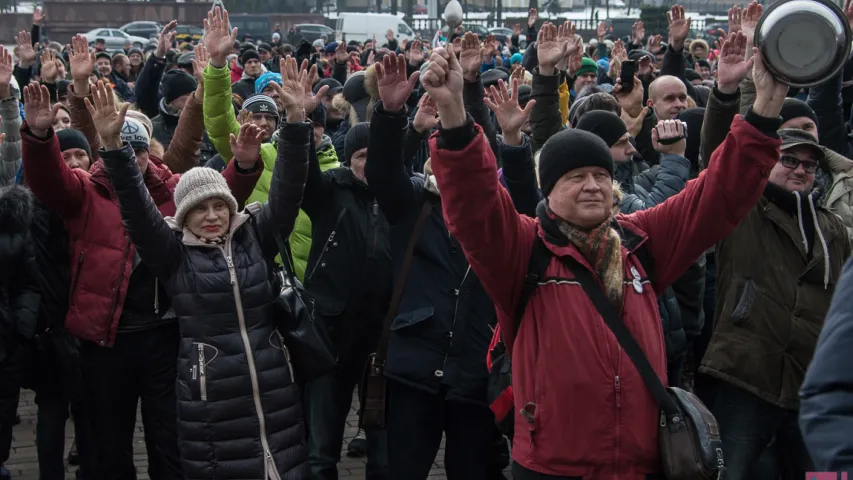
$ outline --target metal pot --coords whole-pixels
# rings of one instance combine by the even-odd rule
[[[823,83],[836,74],[842,69],[851,51],[851,29],[844,13],[836,4],[826,0],[788,0],[776,2],[766,10],[757,24],[754,42],[760,49],[767,69],[778,79],[794,87],[805,88]]]

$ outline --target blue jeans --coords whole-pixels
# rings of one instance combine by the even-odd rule
[[[762,455],[775,438],[775,444],[771,450],[773,459],[785,478],[804,478],[806,472],[814,469],[800,433],[798,423],[798,412],[784,409],[765,401],[746,391],[721,380],[716,383],[716,397],[712,411],[719,424],[723,446],[723,454],[727,469],[726,480],[754,480],[765,476],[756,477],[755,473],[762,472],[757,466]]]
[[[337,464],[340,460],[346,419],[352,403],[353,391],[361,379],[364,362],[349,362],[341,362],[342,368],[315,380],[306,383],[304,387],[304,400],[303,404],[306,420],[309,461],[312,480],[338,480]],[[385,480],[387,476],[387,450],[384,431],[366,431],[367,441],[367,455],[366,480]]]

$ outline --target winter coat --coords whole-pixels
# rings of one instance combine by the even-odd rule
[[[147,116],[152,119],[158,115],[160,102],[162,98],[161,89],[161,81],[165,72],[166,64],[166,58],[158,58],[152,53],[146,61],[134,85],[134,92],[136,99],[136,104],[138,109]]]
[[[105,78],[113,84],[113,88],[115,92],[123,102],[133,103],[135,102],[134,93],[130,88],[123,76],[115,71],[113,71]]]
[[[445,219],[451,235],[458,239],[471,266],[494,303],[504,338],[513,356],[515,409],[522,414],[516,416],[512,458],[525,468],[550,475],[637,480],[661,471],[657,435],[660,409],[582,288],[574,283],[569,269],[556,257],[569,256],[586,268],[591,266],[575,247],[546,234],[540,221],[517,213],[507,193],[498,185],[493,158],[485,140],[469,119],[468,125],[433,135],[430,142],[434,170],[441,189]],[[711,244],[729,234],[755,203],[778,156],[779,139],[775,136],[776,122],[750,113],[747,121],[737,119],[726,142],[717,153],[721,161],[671,199],[655,208],[617,217],[620,227],[631,231],[638,241],[621,247],[624,277],[632,279],[634,269],[649,288],[624,288],[623,319],[645,353],[661,381],[666,382],[666,360],[656,296],[681,275]],[[555,256],[545,271],[546,280],[531,296],[517,333],[514,324],[514,316],[536,234]],[[654,284],[650,284],[641,263],[632,253],[643,245],[654,266]],[[773,124],[770,129],[760,130],[756,125]]]
[[[88,98],[90,102],[94,101],[90,91],[80,95],[76,94],[73,83],[68,86],[68,98],[71,121],[71,128],[79,131],[84,134],[89,144],[91,151],[91,162],[92,166],[99,158],[98,153],[101,144],[100,137],[85,103],[85,99]]]
[[[442,212],[442,200],[435,187],[435,179],[407,172],[403,158],[403,134],[409,122],[404,112],[386,112],[380,107],[373,113],[365,174],[381,209],[391,226],[390,240],[395,272],[399,272],[414,226],[426,201],[433,205],[417,243],[400,305],[392,322],[385,373],[389,378],[435,395],[445,388],[444,399],[486,405],[487,370],[484,362],[496,320],[494,308],[475,273],[471,271],[458,240],[448,234]],[[427,181],[433,182],[431,188],[425,185]]]
[[[135,249],[121,223],[121,218],[114,190],[102,162],[95,162],[88,172],[68,168],[63,160],[56,135],[50,130],[50,138],[42,139],[34,136],[25,122],[22,128],[24,175],[35,196],[51,211],[61,216],[69,235],[71,255],[71,271],[70,302],[65,324],[67,329],[76,336],[103,346],[112,346],[128,287]],[[174,215],[175,209],[172,193],[180,176],[174,175],[154,157],[149,157],[148,167],[143,177],[153,200],[164,216]],[[242,175],[233,167],[223,172],[239,202],[249,194],[245,185],[254,186],[254,175]]]
[[[0,124],[0,133],[5,133],[6,136],[0,148],[0,187],[6,186],[14,183],[21,163],[21,144],[20,129],[22,121],[19,110],[19,103],[17,98],[13,96],[5,99],[0,99],[0,118],[2,118],[2,124]]]
[[[832,303],[818,341],[814,355],[806,373],[800,395],[800,427],[804,440],[815,466],[815,470],[853,472],[853,438],[850,434],[853,429],[853,412],[849,409],[853,401],[853,371],[849,368],[853,363],[853,316],[851,312],[850,299],[853,295],[853,262],[847,261],[837,285]]]
[[[230,163],[233,157],[229,141],[231,134],[238,135],[240,126],[236,119],[231,97],[232,93],[228,67],[216,68],[209,64],[204,73],[204,124],[210,139],[216,150],[226,163]],[[258,182],[247,202],[266,202],[268,197],[276,155],[276,146],[265,142],[261,147],[261,156],[264,163],[264,169]]]
[[[182,173],[194,167],[202,165],[217,153],[204,129],[203,112],[202,104],[195,100],[195,96],[191,95],[187,101],[184,108],[179,115],[175,115],[162,98],[159,105],[159,115],[152,118],[152,136],[161,143],[166,151],[163,157],[164,162],[170,166],[174,165],[179,168],[174,168],[175,173]]]
[[[240,96],[244,101],[256,93],[255,90],[255,83],[256,79],[248,76],[244,73],[239,81],[232,83],[231,88],[232,92]]]
[[[770,403],[792,411],[799,408],[799,392],[827,312],[836,281],[850,252],[850,244],[844,226],[838,217],[815,204],[810,195],[802,197],[801,208],[812,210],[814,231],[810,253],[805,252],[803,216],[780,207],[765,194],[729,237],[718,244],[716,251],[717,273],[717,299],[715,313],[715,329],[701,366],[700,371],[745,390]]]
[[[272,303],[279,294],[272,281],[272,260],[277,252],[274,234],[289,235],[299,208],[307,167],[308,145],[313,135],[310,123],[284,124],[279,159],[276,163],[269,202],[232,215],[229,233],[224,245],[205,243],[171,217],[165,219],[150,200],[131,147],[101,153],[121,204],[121,216],[143,262],[164,283],[179,321],[181,339],[178,353],[177,408],[179,441],[183,471],[188,479],[305,479],[308,473],[300,390],[294,380],[290,356],[275,326]]]
[[[295,275],[303,282],[307,265],[312,239],[311,235],[312,225],[308,216],[304,211],[300,210],[292,233],[289,240],[293,256]],[[331,143],[331,139],[324,135],[321,145],[316,154],[321,170],[326,171],[332,168],[336,168],[340,166],[335,150]]]
[[[34,334],[39,310],[40,296],[36,279],[37,274],[30,234],[33,206],[31,193],[26,188],[14,185],[0,189],[0,363],[15,354]]]
[[[356,177],[349,168],[343,167],[322,171],[312,146],[302,208],[312,222],[312,240],[305,276],[305,288],[315,296],[317,310],[328,326],[330,335],[337,343],[339,359],[344,363],[355,348],[365,349],[364,342],[374,341],[378,338],[392,290],[392,266],[388,224],[370,187]]]

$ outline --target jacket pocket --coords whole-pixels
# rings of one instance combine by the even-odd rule
[[[399,314],[393,321],[391,327],[391,331],[396,331],[410,327],[418,324],[433,317],[434,315],[434,306],[427,306],[412,311]]]
[[[738,301],[732,313],[731,318],[733,324],[737,326],[743,326],[749,318],[753,307],[755,303],[756,295],[755,282],[751,279],[747,279],[739,296]]]
[[[218,355],[218,349],[211,345],[199,342],[195,342],[191,351],[192,359],[192,366],[190,386],[193,400],[208,401],[208,387],[209,365]]]

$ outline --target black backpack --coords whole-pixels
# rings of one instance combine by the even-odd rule
[[[511,415],[514,409],[514,396],[512,388],[512,370],[511,359],[507,351],[506,345],[503,341],[499,326],[494,332],[487,359],[489,374],[487,389],[487,401],[495,416],[495,420],[500,431],[512,441],[515,415]],[[538,286],[553,256],[554,256],[536,232],[521,295],[514,317],[514,329],[517,334],[531,295]],[[647,249],[642,245],[631,254],[637,258],[651,281],[653,263]],[[640,238],[626,230],[621,230],[620,235],[623,245],[629,246]]]

